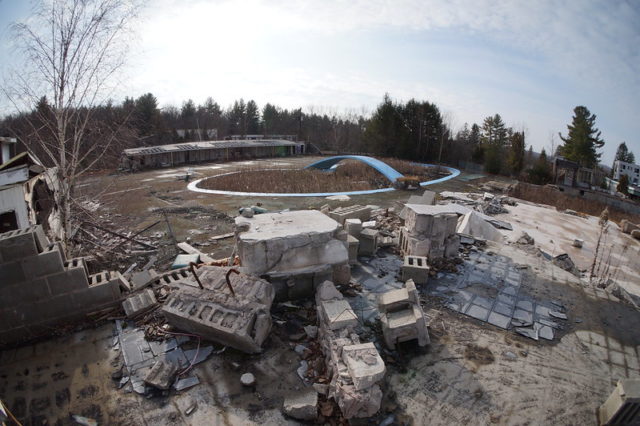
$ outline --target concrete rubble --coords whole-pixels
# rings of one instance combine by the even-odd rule
[[[334,280],[341,283],[348,282],[349,274],[349,254],[344,242],[347,238],[339,223],[318,211],[312,210],[286,212],[261,214],[250,218],[237,217],[236,222],[238,237],[238,255],[244,270],[248,273],[265,277],[273,284],[277,301],[298,299],[311,296],[319,284],[326,280]],[[343,233],[343,240],[338,239],[338,233]]]
[[[328,397],[335,399],[345,419],[370,417],[379,410],[382,398],[382,392],[378,383],[384,376],[386,370],[384,363],[373,344],[369,343],[362,344],[355,331],[358,324],[357,317],[345,299],[330,281],[325,281],[318,289],[316,293],[316,304],[318,312],[318,336],[325,358],[327,371],[331,379],[328,391]]]
[[[389,349],[395,350],[397,343],[404,342],[417,339],[419,346],[427,346],[430,342],[426,317],[419,302],[418,294],[414,282],[410,279],[405,283],[405,287],[400,289],[390,291],[380,295],[378,303],[381,316],[382,331],[385,343]]]
[[[283,410],[286,415],[299,420],[310,421],[315,420],[317,416],[318,394],[313,388],[307,388],[299,392],[285,398],[283,406]]]
[[[199,278],[205,289],[183,287],[173,291],[161,309],[169,324],[180,330],[200,335],[212,341],[250,353],[262,352],[262,345],[268,336],[272,324],[270,310],[274,295],[272,286],[264,280],[243,274],[237,274],[231,283],[234,293],[226,287],[225,278],[227,269],[211,266],[200,267]]]

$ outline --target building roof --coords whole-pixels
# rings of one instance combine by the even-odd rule
[[[216,141],[210,141],[190,142],[128,149],[124,150],[124,154],[128,156],[135,156],[159,154],[173,152],[189,151],[209,149],[243,148],[260,147],[298,146],[302,142],[294,142],[286,140],[220,140]]]

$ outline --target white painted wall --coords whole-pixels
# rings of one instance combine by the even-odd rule
[[[0,164],[5,162],[9,160],[10,158],[10,143],[4,142],[0,142],[1,148],[1,159]]]
[[[0,189],[0,214],[9,211],[15,211],[17,217],[18,227],[21,229],[26,228],[30,226],[27,208],[22,184],[15,185]]]

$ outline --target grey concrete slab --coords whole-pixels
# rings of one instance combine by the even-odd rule
[[[524,321],[528,322],[532,322],[533,321],[533,317],[532,313],[526,311],[521,309],[516,308],[513,314],[513,318]]]
[[[497,299],[499,301],[504,303],[508,305],[515,306],[516,300],[515,296],[503,291],[502,293],[498,294]]]
[[[477,296],[473,299],[472,303],[479,306],[483,307],[489,310],[491,309],[493,305],[495,300],[493,299],[489,299],[482,296]]]
[[[471,304],[466,311],[466,315],[467,315],[482,321],[486,321],[488,317],[489,313],[489,310],[480,306],[475,305]]]
[[[546,325],[539,325],[538,333],[541,338],[548,340],[553,340],[554,338],[554,332],[552,328]],[[534,324],[538,324],[540,323],[536,323]]]
[[[549,311],[552,310],[548,307],[540,304],[537,304],[535,308],[535,313],[540,316],[546,317],[550,317]]]
[[[508,329],[510,324],[511,318],[510,316],[503,315],[494,311],[489,314],[488,319],[487,321],[491,324],[504,329]]]
[[[533,303],[529,300],[523,299],[519,299],[516,304],[517,308],[533,313],[534,309],[533,307]]]
[[[517,294],[517,288],[512,286],[507,286],[502,289],[502,293],[505,294],[509,295],[514,296]]]
[[[507,304],[500,301],[497,301],[493,308],[493,311],[502,315],[509,316],[507,317],[511,318],[514,308],[513,305]]]

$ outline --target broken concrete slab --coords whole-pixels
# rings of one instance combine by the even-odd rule
[[[261,346],[266,339],[271,329],[271,318],[268,306],[246,299],[240,300],[207,290],[191,289],[183,289],[172,292],[161,310],[169,323],[180,330],[191,332],[216,342],[250,353],[258,353],[262,350]]]
[[[148,311],[155,306],[157,302],[154,293],[151,289],[147,289],[139,293],[129,297],[121,304],[123,308],[127,317],[131,318]]]
[[[397,343],[417,339],[420,346],[426,346],[430,341],[427,325],[426,317],[419,302],[419,299],[415,285],[412,280],[408,280],[405,284],[405,288],[390,291],[380,295],[378,302],[383,335],[386,346],[393,350]]]
[[[342,299],[340,300],[330,300],[321,302],[320,306],[323,317],[327,322],[327,326],[332,330],[336,330],[352,326],[356,326],[358,324],[358,320],[349,303],[346,300]]]
[[[303,391],[287,396],[284,401],[283,410],[286,415],[299,420],[310,421],[315,420],[317,416],[318,394],[313,388],[305,388]]]
[[[474,211],[470,211],[464,215],[455,232],[472,236],[475,238],[494,241],[500,241],[503,239],[503,235],[490,224],[480,216],[480,214]]]

